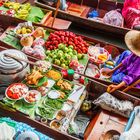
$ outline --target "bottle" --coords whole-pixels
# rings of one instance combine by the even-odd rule
[[[66,72],[68,72],[68,79],[69,81],[73,81],[74,75],[74,70],[72,69],[70,69]]]
[[[67,70],[63,69],[64,70],[61,70],[62,75],[64,79],[68,79],[68,74]]]

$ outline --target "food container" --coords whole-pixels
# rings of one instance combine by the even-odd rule
[[[59,130],[61,126],[60,122],[57,120],[53,120],[52,122],[51,120],[50,126],[52,129],[56,129]]]
[[[57,112],[56,119],[59,121],[66,117],[66,112],[62,110],[61,110]]]
[[[12,55],[23,59],[28,60],[26,55],[20,51],[13,49],[9,49],[7,50],[1,51],[0,54],[0,84],[4,84],[8,85],[14,82],[14,83],[19,81],[23,80],[25,76],[29,70],[29,64],[26,64],[28,63],[22,61],[18,61],[12,58],[5,56],[5,54],[12,54]]]
[[[48,97],[52,99],[56,99],[60,97],[60,93],[56,90],[52,90],[48,93]]]
[[[105,71],[110,71],[112,69],[106,68],[102,68],[100,71],[101,74],[100,79],[104,79],[107,78],[107,79],[111,78],[111,74],[110,76],[103,73],[107,72]]]
[[[28,140],[26,139],[31,140],[39,140],[39,138],[37,134],[31,131],[24,131],[26,132],[22,132],[17,138],[19,140]]]
[[[100,71],[98,67],[96,65],[89,63],[85,72],[85,75],[93,78],[100,78]]]
[[[36,110],[36,114],[40,116],[42,118],[46,119],[47,120],[51,120],[55,119],[57,112],[57,111],[52,108],[48,106],[44,106],[46,107],[37,107]]]
[[[28,88],[25,84],[21,83],[13,83],[15,84],[11,84],[6,90],[5,93],[6,97],[10,100],[16,100],[14,101],[22,99],[27,93],[28,92]]]
[[[62,110],[65,112],[68,112],[72,110],[72,105],[69,103],[64,103]]]
[[[18,25],[14,30],[14,31],[18,38],[21,38],[27,36],[31,36],[32,35],[34,31],[34,26],[33,28],[32,22],[28,21],[29,22],[19,23]],[[29,29],[31,32],[28,32],[25,30]],[[22,31],[23,29],[24,27],[24,31]]]
[[[41,99],[41,93],[39,91],[35,90],[32,90],[28,91],[28,92],[24,98],[25,102],[29,104],[34,104]]]
[[[97,64],[102,64],[108,60],[110,55],[109,56],[109,52],[104,48],[100,47],[100,44],[98,44],[94,46],[89,46],[88,51],[89,61],[92,62],[96,63]]]

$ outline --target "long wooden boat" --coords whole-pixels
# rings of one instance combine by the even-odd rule
[[[93,43],[93,45],[98,44],[100,44],[101,47],[106,47],[104,48],[109,49],[108,51],[112,54],[112,55],[114,58],[124,51],[124,49],[118,47],[112,44],[106,43],[108,42],[103,42],[95,39],[84,36],[82,36],[83,39],[92,45]],[[12,25],[15,26],[20,22],[16,19],[15,21],[15,19],[11,17],[10,21],[9,18],[9,17],[2,15],[0,15],[0,22],[2,26],[6,29],[10,26]],[[140,97],[139,92],[140,90],[137,88],[133,88],[131,89],[126,93],[128,93],[137,97]],[[12,48],[14,47],[2,41],[3,36],[5,36],[6,31],[0,38],[1,38],[0,41],[0,45],[4,46],[8,48]],[[107,81],[95,78],[92,78],[93,79],[106,85],[109,85],[113,83]],[[45,26],[39,25],[45,29],[46,29],[50,32],[54,32],[56,29],[51,28],[47,28]],[[38,26],[38,25],[36,24],[33,25],[37,26]],[[86,67],[88,66],[85,66],[85,71],[86,69]],[[111,48],[112,51],[110,52],[110,50]],[[87,76],[85,77],[91,78]],[[86,64],[87,65],[89,63],[89,62]],[[85,76],[84,73],[82,74]]]
[[[78,110],[76,111],[78,112],[77,115],[81,114],[82,115],[86,115],[90,120],[90,122],[86,129],[86,130],[83,137],[82,138],[78,138],[74,136],[72,136],[67,133],[63,133],[54,129],[51,129],[49,126],[45,125],[39,121],[32,119],[26,115],[12,108],[8,107],[3,104],[1,104],[0,107],[1,110],[0,115],[6,117],[10,117],[15,120],[18,121],[20,121],[28,124],[35,128],[37,130],[57,140],[63,139],[74,140],[84,139],[85,140],[95,140],[99,140],[99,138],[101,138],[103,134],[105,134],[109,131],[117,131],[118,133],[122,133],[124,130],[126,123],[127,125],[128,118],[123,117],[112,112],[103,110],[104,109],[98,108],[93,108],[88,114],[84,114]],[[87,93],[87,97],[86,99],[93,101],[96,99],[105,92],[106,92],[107,86],[103,84],[98,82],[91,79],[89,79],[89,82],[86,88]],[[126,100],[130,101],[136,106],[140,105],[140,99],[137,98],[123,92],[117,91],[115,92],[114,92],[113,96],[120,100]],[[28,57],[30,61],[36,61],[36,59],[30,56]],[[0,51],[1,51],[8,48],[5,48],[0,46]],[[115,124],[115,128],[114,126]]]
[[[55,21],[53,15],[53,11],[41,8],[40,8],[44,14],[44,17],[39,21],[41,22],[36,22],[36,24],[41,25],[47,26],[48,27],[52,27],[53,26],[55,28],[60,30],[64,30],[68,29],[71,24],[71,22],[63,19],[57,18],[55,18]],[[13,16],[11,17],[15,19],[14,20],[18,21],[19,22],[24,22],[27,21],[20,18],[17,18]],[[31,5],[31,8],[38,8],[36,7]],[[54,21],[54,24],[52,25],[53,19]],[[10,20],[10,16],[7,15],[9,18]],[[0,9],[5,9],[3,8],[4,6]],[[19,2],[20,4],[20,1]]]
[[[105,14],[106,13],[111,10],[117,9],[121,9],[121,11],[123,7],[123,3],[118,2],[118,3],[108,0],[100,0],[98,4],[98,0],[83,0],[83,7],[81,9],[83,9],[83,13],[81,13],[81,15],[76,14],[78,8],[80,9],[80,5],[81,1],[77,0],[67,0],[68,5],[71,6],[70,9],[75,9],[75,11],[70,12],[70,10],[65,11],[59,10],[58,15],[58,17],[72,21],[76,25],[81,26],[83,28],[87,28],[91,30],[92,29],[99,31],[99,30],[102,31],[108,32],[113,34],[117,34],[122,36],[126,34],[125,33],[129,31],[131,29],[126,28],[125,25],[122,27],[113,26],[108,24],[106,24],[99,22],[91,20],[87,18],[88,13],[94,9],[96,9],[98,6],[99,16],[100,17],[102,18]],[[56,10],[56,8],[48,5],[46,4],[45,0],[35,0],[35,4],[38,6],[54,11]],[[73,7],[70,5],[74,5]]]

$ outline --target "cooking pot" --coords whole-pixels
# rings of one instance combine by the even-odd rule
[[[24,79],[25,76],[29,70],[29,64],[25,62],[21,61],[18,61],[5,55],[6,54],[10,54],[17,57],[27,60],[28,60],[27,56],[22,52],[18,50],[13,49],[9,49],[7,50],[1,51],[0,54],[0,84],[4,84],[8,85],[14,82],[18,82]]]

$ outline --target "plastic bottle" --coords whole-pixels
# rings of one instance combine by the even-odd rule
[[[68,79],[69,81],[73,81],[74,75],[74,70],[72,69],[70,69],[66,72],[68,72]]]

